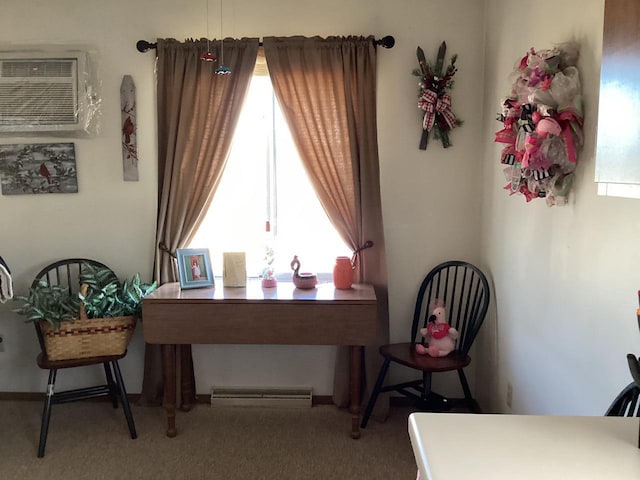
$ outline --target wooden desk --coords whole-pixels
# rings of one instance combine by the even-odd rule
[[[409,416],[409,432],[414,453],[422,480],[471,479],[513,480],[565,480],[640,479],[640,450],[638,446],[638,418],[619,417],[492,415],[414,413]]]
[[[376,336],[377,310],[374,289],[369,285],[355,285],[350,290],[337,290],[330,284],[322,284],[311,290],[297,289],[289,282],[279,282],[276,288],[262,289],[259,282],[249,282],[246,288],[213,288],[181,290],[178,283],[166,284],[144,299],[142,305],[144,338],[147,343],[163,345],[164,405],[168,423],[167,436],[172,437],[176,435],[175,419],[176,411],[176,344],[283,344],[306,345],[344,345],[350,347],[350,411],[352,415],[352,438],[359,438],[361,390],[360,386],[363,346],[374,343]]]

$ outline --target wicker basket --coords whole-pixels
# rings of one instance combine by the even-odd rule
[[[63,360],[115,355],[119,355],[124,353],[130,341],[135,329],[137,317],[131,316],[87,319],[84,304],[80,306],[80,318],[72,322],[68,321],[61,322],[58,331],[46,321],[40,321],[40,326],[43,334],[46,352],[49,360]]]

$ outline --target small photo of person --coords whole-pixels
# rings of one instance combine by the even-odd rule
[[[192,274],[192,279],[195,280],[199,280],[203,278],[201,268],[201,257],[199,256],[191,256],[189,260]]]

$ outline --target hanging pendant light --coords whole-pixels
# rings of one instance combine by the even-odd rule
[[[209,30],[209,0],[206,0],[206,11],[207,33],[207,52],[203,53],[200,57],[201,60],[207,62],[212,62],[216,60],[216,57],[212,54],[210,49]]]
[[[212,62],[216,60],[215,56],[210,52],[209,53],[209,48],[208,48],[206,53],[203,53],[200,57],[201,60],[207,62]]]
[[[220,64],[215,70],[216,75],[227,75],[231,73],[231,69],[224,65],[224,38],[222,28],[223,24],[222,23],[222,10],[223,4],[222,0],[220,0],[220,33],[221,41],[220,60]]]
[[[218,75],[227,75],[231,73],[231,69],[223,64],[224,60],[223,51],[223,46],[221,46],[221,64],[215,69],[215,73]],[[222,45],[223,41],[221,41]]]

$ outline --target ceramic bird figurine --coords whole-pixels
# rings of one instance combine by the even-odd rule
[[[317,275],[312,273],[305,272],[299,273],[300,266],[300,262],[296,254],[291,263],[291,267],[294,272],[292,275],[292,280],[294,284],[297,288],[306,289],[312,289],[316,287],[317,281]]]

